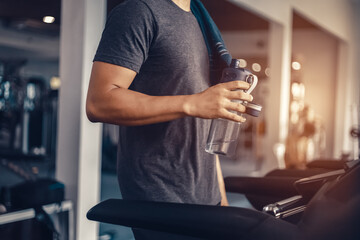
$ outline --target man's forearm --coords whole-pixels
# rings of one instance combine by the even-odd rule
[[[235,100],[252,101],[252,96],[242,91],[233,91],[241,89],[245,90],[249,88],[249,84],[243,81],[235,81],[218,84],[207,89],[202,92],[189,95],[167,96],[151,96],[128,89],[135,77],[136,73],[132,70],[110,64],[99,62],[94,62],[90,80],[86,105],[86,110],[89,120],[93,122],[104,122],[119,125],[129,125],[127,126],[142,125],[170,121],[181,117],[188,116],[211,119],[216,118],[222,118],[240,122],[246,121],[243,117],[235,112],[245,112],[245,106],[234,101]]]
[[[189,95],[169,96],[151,96],[123,88],[114,87],[106,93],[106,96],[101,96],[101,98],[89,98],[87,105],[87,113],[90,120],[94,122],[104,122],[119,125],[126,125],[130,126],[150,124],[172,120],[186,116],[185,110],[187,100],[190,96]]]

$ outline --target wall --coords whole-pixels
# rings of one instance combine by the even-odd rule
[[[268,31],[264,30],[259,31],[236,31],[221,32],[222,36],[229,51],[233,56],[252,57],[263,57],[267,58],[268,54]],[[257,45],[258,41],[263,43],[262,48]]]

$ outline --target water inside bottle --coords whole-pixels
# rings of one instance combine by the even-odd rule
[[[229,153],[234,152],[235,152],[236,146],[236,140],[231,140],[233,141],[229,141],[215,142],[207,143],[206,146],[205,151],[211,154],[229,155]]]
[[[211,154],[229,155],[229,156],[234,154],[236,150],[237,142],[238,135],[240,127],[240,123],[220,118],[212,120],[208,137],[207,142],[205,147],[205,151]]]

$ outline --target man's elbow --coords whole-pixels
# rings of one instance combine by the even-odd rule
[[[99,122],[100,120],[99,116],[99,112],[95,104],[92,102],[88,100],[86,103],[86,114],[89,121],[95,123],[95,122]]]

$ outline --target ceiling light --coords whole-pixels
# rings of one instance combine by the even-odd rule
[[[270,77],[270,68],[266,68],[265,71],[266,76],[269,77]]]
[[[247,61],[244,59],[239,59],[239,67],[244,68],[247,66]]]
[[[53,76],[50,80],[50,86],[52,90],[56,90],[60,88],[61,84],[61,81],[59,77]]]
[[[295,70],[300,70],[301,68],[301,64],[299,62],[295,61],[293,62],[292,63],[292,68]]]
[[[55,20],[56,19],[52,16],[44,16],[43,19],[44,24],[45,23],[49,23],[49,24],[54,22]]]
[[[252,70],[256,72],[260,72],[261,70],[261,65],[257,63],[253,63],[252,66]]]

